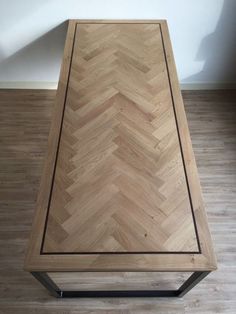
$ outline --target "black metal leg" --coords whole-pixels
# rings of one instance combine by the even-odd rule
[[[46,289],[54,296],[58,298],[61,298],[62,296],[62,292],[59,288],[47,274],[48,273],[42,272],[31,272],[31,273]]]
[[[182,297],[188,292],[197,284],[211,272],[204,271],[206,272],[194,272],[183,284],[178,290],[178,297]]]
[[[60,290],[56,284],[50,278],[45,272],[32,272],[32,275],[44,285],[52,295],[58,298],[71,298],[78,297],[82,298],[110,297],[182,297],[189,291],[206,276],[210,273],[205,271],[206,272],[194,272],[184,283],[178,290],[116,290],[98,291],[100,290],[94,291],[64,291]]]

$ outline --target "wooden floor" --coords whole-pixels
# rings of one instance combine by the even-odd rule
[[[195,153],[196,157],[207,211],[218,262],[218,270],[210,275],[183,299],[105,299],[57,300],[49,296],[44,288],[39,285],[29,274],[22,271],[25,250],[30,230],[38,187],[46,146],[52,106],[55,95],[54,91],[2,91],[0,93],[0,265],[0,313],[55,313],[59,314],[70,313],[236,313],[236,245],[236,97],[236,92],[183,92],[184,99]]]

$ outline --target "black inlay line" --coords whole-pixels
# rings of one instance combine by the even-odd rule
[[[73,39],[73,43],[70,61],[68,76],[62,115],[58,141],[53,173],[48,205],[43,235],[40,253],[42,255],[93,255],[112,254],[110,255],[121,254],[123,255],[128,254],[188,254],[201,254],[201,250],[197,227],[193,207],[190,191],[185,164],[180,136],[179,131],[175,106],[170,77],[168,64],[161,25],[160,23],[154,23],[160,26],[160,30],[161,36],[163,49],[165,60],[167,72],[169,85],[171,93],[172,104],[175,120],[182,160],[185,177],[191,209],[197,241],[199,251],[185,251],[177,252],[173,251],[169,252],[169,251],[165,252],[151,251],[152,252],[147,251],[141,252],[143,251],[135,252],[137,251],[131,252],[43,252],[43,250],[48,221],[50,207],[55,176],[59,150],[61,137],[63,126],[65,109],[67,100],[67,96],[69,84],[72,63],[74,52],[75,39],[77,31],[77,25],[80,23],[75,23],[75,29]],[[131,24],[137,24],[136,22]],[[126,24],[125,22],[121,24]],[[146,24],[145,22],[141,24]]]
[[[185,162],[183,152],[182,144],[180,135],[179,130],[178,120],[177,117],[175,105],[172,88],[169,70],[168,62],[166,54],[165,46],[163,36],[161,24],[159,24],[161,35],[163,49],[166,63],[166,67],[168,76],[169,85],[171,93],[172,102],[175,119],[175,121],[178,137],[180,148],[182,160],[185,176],[186,183],[187,187],[188,193],[191,209],[193,220],[197,241],[199,252],[200,253],[201,253],[201,249],[198,232],[197,228],[196,221],[194,213],[192,200],[190,190],[187,174]]]
[[[44,244],[46,231],[47,227],[49,212],[50,207],[51,203],[52,193],[54,185],[55,174],[56,172],[56,168],[58,157],[59,150],[61,137],[63,127],[65,108],[67,99],[67,95],[69,84],[71,69],[72,62],[74,51],[75,38],[77,30],[77,24],[79,23],[76,23],[75,26],[73,40],[72,49],[69,67],[68,75],[67,80],[66,89],[63,107],[61,122],[60,128],[58,141],[56,155],[54,166],[53,174],[52,178],[52,182],[50,190],[49,200],[48,204],[46,217],[43,235],[40,252],[40,254],[44,254],[43,251]]]
[[[46,255],[104,255],[110,254],[108,255],[117,255],[138,254],[158,254],[162,255],[167,254],[189,254],[202,254],[198,251],[166,251],[168,252],[160,251],[161,252],[155,251],[132,251],[126,252],[122,251],[118,252],[98,252],[92,251],[94,252],[44,252],[41,254]]]

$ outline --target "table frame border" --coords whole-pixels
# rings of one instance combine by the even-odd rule
[[[48,150],[38,195],[32,230],[24,265],[24,269],[35,274],[40,274],[39,278],[46,277],[42,274],[47,274],[47,272],[94,271],[123,271],[180,272],[190,272],[203,273],[215,270],[217,266],[211,238],[208,226],[206,213],[204,208],[194,155],[193,152],[182,98],[179,86],[169,34],[167,24],[165,20],[69,20],[68,30],[61,69],[60,77],[49,136],[48,146]],[[46,213],[52,180],[53,172],[56,156],[57,143],[59,136],[58,124],[62,119],[63,106],[66,96],[70,64],[70,59],[72,51],[75,31],[75,25],[79,23],[141,23],[160,24],[163,32],[167,63],[170,73],[170,83],[176,107],[176,116],[182,141],[183,155],[186,163],[186,167],[197,226],[199,234],[199,238],[201,253],[175,254],[116,254],[86,254],[82,255],[74,254],[64,254],[59,256],[59,254],[41,254],[40,250],[42,242]]]
[[[121,298],[126,297],[130,298],[141,297],[182,297],[192,289],[196,285],[210,273],[210,271],[197,271],[192,273],[188,279],[176,290],[114,290],[63,290],[59,288],[46,272],[30,272],[49,292],[53,296],[57,298],[103,298],[116,297]]]

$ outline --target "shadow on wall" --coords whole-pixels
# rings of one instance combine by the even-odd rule
[[[49,0],[41,0],[36,2],[36,0],[32,6],[32,0],[24,0],[24,4],[20,1],[14,1],[14,4],[9,1],[5,0],[1,0],[0,21],[0,62],[7,58],[9,54],[14,54],[14,48],[16,52],[17,51],[26,46],[27,39],[30,35],[33,27],[31,25],[30,30],[28,26],[33,24],[29,24],[30,20],[35,22],[39,18],[39,14],[40,10],[45,10],[45,6],[48,5]],[[33,41],[32,39],[29,43]],[[10,48],[10,51],[7,50]]]
[[[205,61],[202,71],[198,73],[188,77],[183,80],[182,79],[182,83],[189,82],[197,82],[202,83],[207,82],[211,82],[211,78],[214,77],[214,82],[231,83],[236,84],[236,20],[235,16],[236,10],[236,0],[225,0],[220,17],[214,32],[203,39],[201,43],[195,61]],[[222,41],[225,41],[223,46]]]
[[[10,81],[13,76],[15,81],[55,81],[55,77],[59,77],[59,73],[61,61],[63,53],[65,41],[68,22],[64,22],[58,26],[42,36],[37,39],[14,54],[0,62],[0,81]],[[38,69],[40,69],[40,73],[43,73],[40,78]],[[25,78],[24,73],[26,73],[30,76]],[[27,67],[27,72],[25,70]]]
[[[20,81],[24,82],[31,81],[53,82],[59,77],[60,65],[63,52],[67,25],[66,21],[44,35],[0,62],[0,81],[4,82],[15,81]],[[211,83],[212,81],[226,83],[236,83],[236,20],[235,16],[236,8],[236,0],[225,0],[223,4],[222,11],[218,22],[215,31],[211,34],[205,37],[202,41],[195,59],[204,63],[202,71],[181,80],[181,83]],[[51,3],[50,9],[54,8],[56,1],[50,0],[51,1],[41,0],[40,14],[32,12],[31,4],[30,0],[26,0],[27,6],[30,13],[30,22],[35,19],[37,20],[45,9],[45,4]],[[25,29],[27,24],[21,15],[21,17],[16,25],[23,25],[21,31]],[[23,9],[20,5],[16,8],[21,12]],[[57,17],[54,17],[54,25],[58,22]],[[0,56],[4,57],[4,51],[0,51]],[[2,13],[8,15],[8,11]],[[63,13],[61,18],[64,19]],[[18,32],[16,32],[15,37],[17,36]],[[40,31],[44,32],[40,27]],[[12,40],[14,43],[14,35]]]

